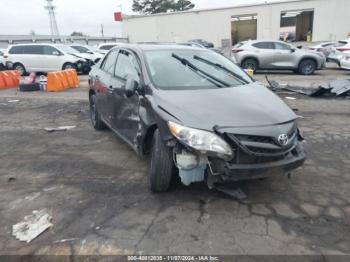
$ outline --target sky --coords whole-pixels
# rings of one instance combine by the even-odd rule
[[[75,31],[81,32],[87,35],[94,36],[101,36],[101,24],[103,24],[104,30],[104,35],[113,37],[121,35],[121,23],[114,22],[113,13],[118,10],[121,4],[123,13],[132,14],[132,0],[53,0],[56,7],[56,18],[59,29],[61,35],[69,35]],[[0,0],[1,7],[0,12],[1,21],[0,24],[0,35],[9,34],[21,34],[28,35],[32,30],[37,34],[42,34],[46,35],[50,34],[49,20],[47,12],[44,8],[46,3],[45,0]],[[195,9],[211,8],[216,7],[231,6],[248,3],[266,2],[264,0],[191,0],[196,5]]]

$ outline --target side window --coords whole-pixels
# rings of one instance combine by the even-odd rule
[[[275,49],[280,50],[291,50],[291,46],[290,45],[278,42],[275,42],[274,45],[275,45]]]
[[[23,46],[14,46],[9,50],[9,54],[23,54]]]
[[[112,51],[112,52],[108,54],[103,63],[101,69],[111,74],[115,73],[114,72],[115,64],[117,59],[118,53],[118,51]]]
[[[59,54],[61,54],[61,52],[55,48],[51,46],[43,46],[42,54],[47,55],[54,55],[58,53]]]
[[[136,79],[140,78],[139,77],[139,71],[140,73],[139,65],[135,57],[130,53],[124,50],[121,50],[119,54],[115,70],[115,76],[119,77],[126,80],[126,79],[128,75],[132,76]]]
[[[261,49],[274,49],[273,43],[271,42],[257,42],[259,43],[251,44],[255,47]]]
[[[23,53],[25,54],[34,55],[38,55],[42,54],[42,51],[43,47],[38,45],[27,45],[29,46],[24,46],[23,49]]]

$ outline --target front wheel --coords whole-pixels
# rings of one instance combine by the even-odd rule
[[[66,63],[64,64],[62,69],[64,70],[71,69],[76,69],[76,66],[72,63]]]
[[[102,130],[106,129],[106,126],[102,120],[101,120],[99,112],[97,111],[96,102],[96,95],[91,95],[90,100],[90,119],[93,127],[97,130]]]
[[[164,143],[160,135],[159,130],[156,130],[153,137],[150,164],[149,178],[150,184],[150,188],[152,192],[164,192],[169,190],[171,183],[173,174],[175,167],[173,160],[173,155],[172,148],[167,147]]]
[[[299,66],[299,73],[303,75],[311,75],[315,72],[316,68],[316,64],[313,60],[307,59],[301,62]]]

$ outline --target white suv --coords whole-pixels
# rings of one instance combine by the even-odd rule
[[[77,69],[82,68],[86,61],[83,59],[66,53],[62,50],[53,44],[19,44],[17,45],[13,45],[8,48],[7,54],[5,54],[6,61],[11,61],[13,65],[13,69],[18,70],[22,76],[29,72],[46,72],[55,71],[73,68]]]

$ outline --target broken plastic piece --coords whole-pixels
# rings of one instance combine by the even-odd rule
[[[49,132],[61,131],[65,131],[70,130],[76,127],[77,126],[60,126],[62,127],[52,128],[45,128],[46,131]]]
[[[241,189],[237,187],[238,188],[230,188],[226,185],[215,185],[215,189],[230,196],[239,200],[243,200],[247,198],[247,196]]]
[[[21,241],[25,241],[28,243],[32,240],[37,237],[53,225],[50,221],[52,220],[52,217],[44,210],[40,210],[42,211],[35,211],[31,212],[34,214],[27,216],[25,216],[23,221],[15,225],[13,225],[12,230],[12,235],[14,236]]]

